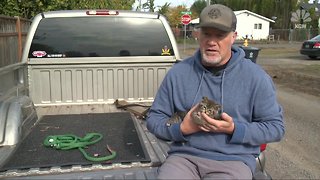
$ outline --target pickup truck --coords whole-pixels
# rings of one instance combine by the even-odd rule
[[[0,69],[0,167],[0,177],[18,179],[155,179],[157,169],[166,158],[170,143],[157,138],[147,130],[144,118],[138,114],[151,105],[158,88],[166,73],[173,65],[181,60],[175,38],[165,17],[157,13],[110,10],[67,10],[41,13],[34,17],[27,36],[22,56],[22,62],[6,66]],[[81,148],[76,148],[66,151],[54,145],[46,146],[46,140],[49,136],[49,142],[55,138],[63,143],[67,140],[83,139],[89,134],[100,135],[101,140],[94,144]],[[255,177],[260,178],[268,174],[264,171],[264,156],[263,151],[257,159],[257,171]],[[116,106],[117,102],[125,102],[123,109]],[[130,105],[135,106],[130,109]]]

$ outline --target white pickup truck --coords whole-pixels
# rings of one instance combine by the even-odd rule
[[[157,169],[166,158],[169,143],[158,139],[147,130],[144,119],[132,111],[116,108],[115,102],[133,103],[143,106],[151,104],[159,86],[168,70],[180,60],[177,43],[169,25],[164,16],[156,13],[125,11],[97,10],[72,10],[41,13],[34,18],[26,39],[21,63],[15,64],[0,68],[0,177],[19,179],[154,179]],[[100,135],[95,138],[86,138],[96,142],[85,147],[77,147],[70,150],[58,149],[57,146],[63,146],[66,141],[83,140],[89,134]],[[268,177],[264,169],[264,157],[263,152],[257,159],[257,170],[255,178]],[[60,140],[60,145],[46,146],[47,141]],[[135,106],[138,110],[145,107]]]

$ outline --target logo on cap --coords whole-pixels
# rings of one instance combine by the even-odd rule
[[[221,13],[219,9],[215,8],[213,9],[212,9],[208,12],[208,16],[212,19],[216,19],[221,16]]]

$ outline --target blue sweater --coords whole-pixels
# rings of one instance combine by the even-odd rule
[[[201,65],[201,56],[199,50],[192,56],[175,65],[169,70],[158,91],[147,118],[147,126],[148,130],[160,138],[173,141],[169,154],[179,153],[192,155],[215,160],[238,160],[244,162],[254,172],[256,164],[255,159],[260,153],[259,147],[261,144],[280,141],[283,136],[285,131],[283,119],[282,109],[277,100],[274,85],[269,75],[258,65],[245,58],[244,51],[236,46],[232,46],[232,56],[226,68],[219,73],[213,74]],[[189,135],[183,135],[180,129],[180,123],[174,124],[170,126],[165,125],[167,121],[176,111],[188,111],[193,106],[202,100],[203,95],[219,103],[223,106],[223,111],[232,117],[235,125],[234,134],[230,135],[222,133],[215,133],[199,132]]]

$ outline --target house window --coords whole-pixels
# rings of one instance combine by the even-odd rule
[[[262,24],[261,23],[258,23],[254,24],[254,29],[262,29]]]

